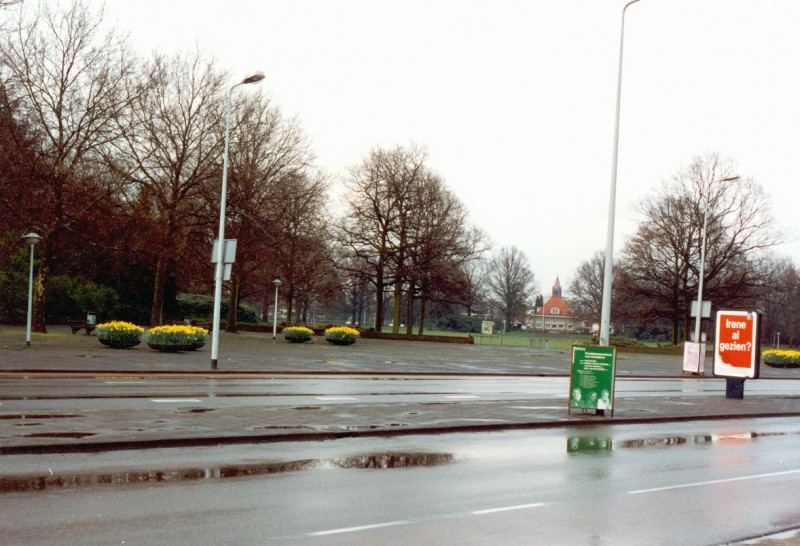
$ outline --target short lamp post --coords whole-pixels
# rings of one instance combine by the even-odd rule
[[[26,345],[30,347],[32,326],[32,312],[33,290],[34,255],[34,247],[41,241],[42,237],[35,233],[31,232],[23,236],[26,244],[30,245],[30,257],[29,282],[27,316],[26,341]]]
[[[697,343],[701,342],[700,335],[702,316],[702,302],[705,268],[705,260],[707,236],[707,228],[709,201],[709,195],[711,187],[714,183],[720,182],[720,183],[738,180],[740,176],[733,176],[709,182],[707,194],[705,197],[704,214],[701,238],[701,251],[698,278],[697,314],[695,324],[694,341]]]
[[[276,339],[277,331],[277,325],[278,303],[278,293],[279,287],[282,282],[280,279],[274,279],[273,283],[275,286],[275,299],[274,303],[273,324],[273,343]]]
[[[258,71],[248,75],[241,81],[230,88],[227,100],[225,137],[224,142],[223,167],[220,203],[220,212],[218,242],[218,251],[215,275],[214,309],[212,327],[211,369],[217,369],[219,342],[220,316],[222,289],[224,270],[226,198],[227,188],[228,154],[230,131],[231,101],[233,89],[240,85],[256,83],[266,78],[263,72]]]

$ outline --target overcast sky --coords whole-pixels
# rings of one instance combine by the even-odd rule
[[[145,55],[155,48],[167,53],[199,44],[236,78],[259,69],[267,75],[262,85],[286,114],[295,115],[313,142],[321,166],[335,176],[362,159],[374,147],[414,142],[429,147],[430,164],[465,203],[474,223],[489,233],[495,248],[515,245],[527,254],[540,291],[548,294],[557,275],[566,289],[580,263],[605,248],[622,0],[226,0],[108,0],[106,17],[121,30],[129,31],[134,45]],[[736,160],[740,176],[753,176],[771,195],[775,217],[791,233],[800,232],[798,155],[800,143],[800,0],[641,0],[627,10],[617,193],[616,254],[639,220],[634,205],[697,156],[713,151]],[[800,261],[800,242],[780,246],[778,252]]]

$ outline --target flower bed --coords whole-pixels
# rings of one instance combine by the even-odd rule
[[[98,339],[100,343],[109,347],[119,349],[125,349],[133,347],[140,343],[144,328],[138,326],[128,322],[120,321],[112,321],[97,325],[96,330],[98,334]]]
[[[794,350],[788,350],[770,349],[761,352],[761,361],[767,365],[779,368],[795,368],[800,367],[800,351]]]
[[[336,345],[350,345],[356,342],[356,340],[360,335],[359,331],[355,329],[347,327],[332,327],[325,330],[324,335],[325,340]]]
[[[147,333],[147,342],[150,347],[161,352],[174,352],[196,350],[204,346],[205,341],[208,331],[203,328],[187,325],[164,325],[150,328]]]
[[[284,337],[288,342],[295,343],[303,343],[311,340],[314,333],[309,327],[298,326],[283,327],[282,333]]]

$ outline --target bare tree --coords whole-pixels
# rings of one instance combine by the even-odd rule
[[[783,345],[796,346],[800,340],[800,310],[797,303],[800,299],[800,273],[791,259],[785,257],[781,258],[770,256],[753,265],[760,269],[764,283],[756,288],[757,306],[763,313],[762,343],[777,343],[779,338]]]
[[[359,270],[351,272],[363,274],[376,289],[376,331],[381,331],[384,318],[384,298],[387,287],[395,286],[395,311],[394,330],[398,332],[401,300],[399,292],[405,279],[408,256],[408,233],[413,202],[412,192],[416,190],[418,179],[424,172],[425,151],[415,146],[408,148],[397,146],[391,150],[375,149],[358,165],[351,168],[346,183],[346,211],[336,230],[336,238],[345,251],[345,257],[354,260],[342,262],[339,267],[347,267],[347,263],[359,263]]]
[[[708,205],[706,260],[704,270],[704,297],[719,306],[740,304],[752,296],[752,289],[758,282],[756,269],[749,262],[756,254],[777,244],[782,240],[771,228],[772,220],[769,205],[762,189],[754,180],[744,178],[724,183],[716,182],[735,175],[733,161],[721,159],[716,153],[695,159],[687,169],[678,172],[670,182],[663,184],[660,191],[643,200],[641,207],[645,220],[625,246],[623,256],[626,266],[623,292],[633,298],[649,302],[649,316],[668,319],[673,324],[673,344],[678,342],[679,324],[684,324],[684,339],[688,333],[690,304],[696,298],[698,286],[704,206]]]
[[[46,332],[44,312],[45,287],[60,245],[67,234],[80,239],[87,247],[95,244],[88,235],[75,228],[100,203],[111,198],[118,190],[113,177],[98,175],[109,145],[120,136],[113,131],[114,121],[130,112],[129,84],[135,73],[135,66],[127,42],[112,31],[104,34],[101,30],[103,14],[91,12],[84,1],[76,0],[61,11],[55,11],[43,3],[39,11],[29,12],[23,9],[11,32],[5,35],[0,50],[3,78],[15,91],[20,114],[28,123],[41,145],[37,168],[38,176],[31,181],[38,189],[38,211],[30,227],[44,237],[38,248],[40,263],[35,281],[33,331]]]
[[[406,302],[407,308],[406,317],[407,333],[412,333],[413,311],[415,296],[419,299],[419,313],[418,334],[423,335],[427,301],[437,302],[456,299],[462,291],[462,281],[461,268],[464,264],[481,256],[487,246],[485,235],[479,230],[468,226],[467,210],[456,196],[444,186],[443,182],[436,174],[424,172],[414,196],[413,214],[406,220],[409,227],[406,236],[406,255],[409,260],[404,281],[407,286]]]
[[[327,189],[327,178],[312,169],[314,158],[309,142],[295,118],[286,119],[267,97],[259,93],[251,93],[240,98],[234,110],[235,118],[230,155],[228,217],[230,237],[238,239],[237,258],[230,284],[230,305],[226,328],[231,332],[236,330],[236,312],[239,300],[257,296],[263,298],[272,292],[272,279],[281,278],[284,283],[281,292],[288,299],[290,310],[297,290],[296,279],[303,273],[311,274],[310,269],[300,267],[300,261],[306,258],[310,260],[322,243]],[[220,189],[214,184],[209,201]],[[313,266],[325,261],[315,256]],[[309,243],[306,249],[298,240]],[[303,290],[308,291],[308,283]]]
[[[602,304],[604,269],[605,260],[604,251],[596,251],[589,260],[582,262],[576,271],[569,287],[570,299],[570,307],[576,318],[586,321],[599,321]]]
[[[522,251],[513,246],[502,248],[492,261],[490,268],[488,279],[489,294],[490,300],[499,310],[506,319],[506,329],[510,329],[513,323],[525,310],[531,292],[535,289],[534,282],[534,275],[529,266],[528,259]]]
[[[164,300],[164,291],[177,257],[186,252],[189,232],[207,227],[216,212],[204,196],[207,187],[217,180],[221,152],[220,129],[224,111],[223,92],[226,75],[215,70],[212,61],[206,60],[198,49],[188,54],[177,54],[169,59],[156,54],[146,69],[146,78],[151,84],[138,95],[135,109],[127,125],[120,128],[125,137],[120,142],[117,153],[118,166],[133,185],[131,200],[141,199],[147,203],[154,227],[152,236],[144,249],[152,258],[155,268],[154,291],[150,317],[151,325],[161,324]]]

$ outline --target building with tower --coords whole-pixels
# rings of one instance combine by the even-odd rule
[[[555,333],[570,333],[576,331],[577,326],[575,318],[566,303],[562,298],[562,290],[559,278],[556,278],[555,282],[552,288],[552,294],[545,302],[543,297],[537,298],[537,304],[533,309],[529,310],[526,320],[528,328],[536,332]]]

